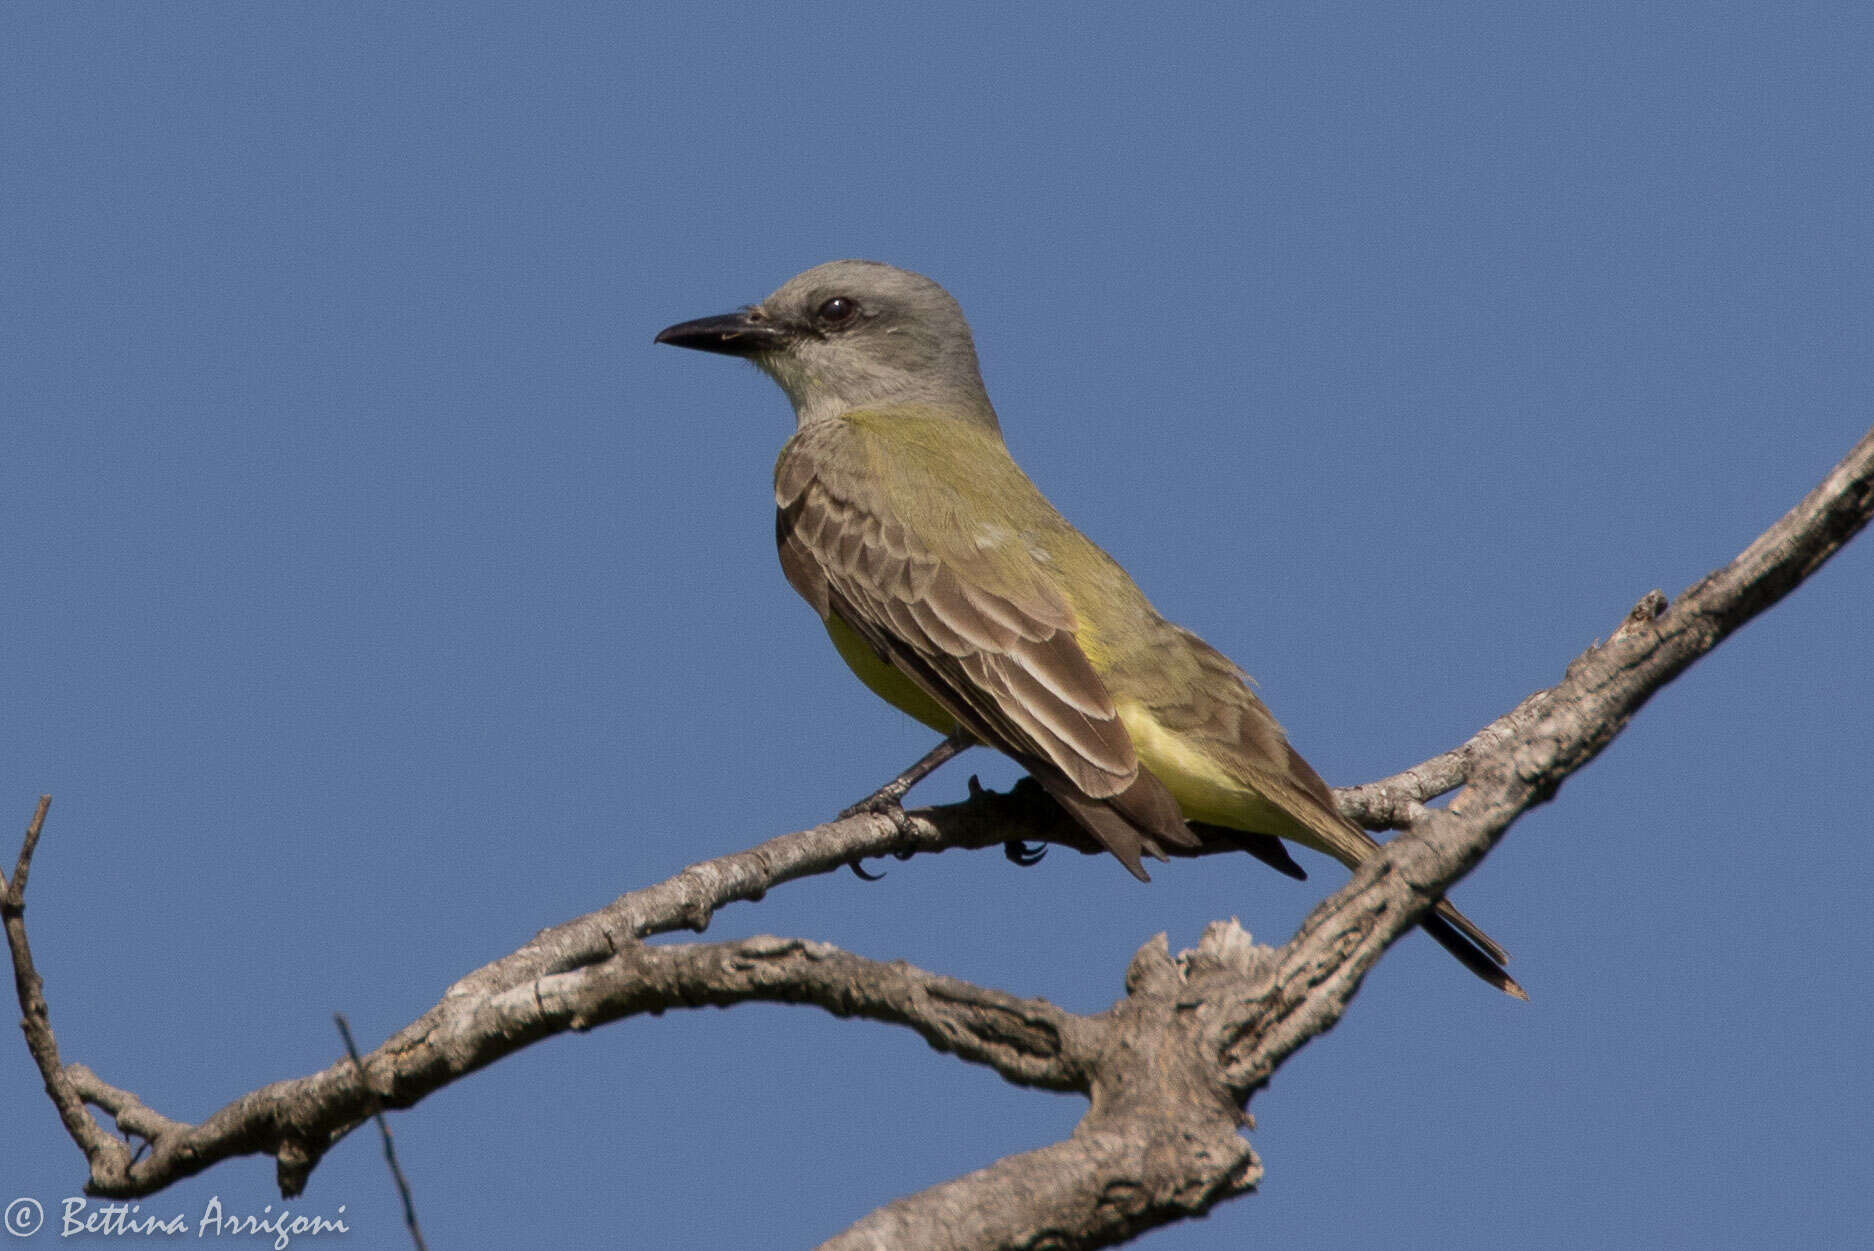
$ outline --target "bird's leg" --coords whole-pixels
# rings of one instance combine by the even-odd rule
[[[975,738],[959,727],[911,766],[867,797],[841,811],[839,818],[844,819],[863,814],[885,815],[903,835],[908,835],[908,820],[902,808],[902,800],[910,789],[942,765],[975,743]],[[856,860],[850,867],[864,880],[875,880],[881,875],[868,874]]]
[[[957,729],[911,766],[867,797],[843,810],[838,816],[842,819],[866,813],[888,814],[894,810],[901,810],[901,801],[910,789],[942,765],[974,744],[975,740],[967,731]]]

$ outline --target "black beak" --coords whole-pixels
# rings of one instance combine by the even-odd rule
[[[747,308],[734,313],[689,321],[667,327],[656,335],[654,342],[727,355],[748,357],[779,349],[792,338],[785,330]]]

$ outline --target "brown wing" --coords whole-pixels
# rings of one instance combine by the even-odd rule
[[[942,706],[979,740],[1016,758],[1092,834],[1141,879],[1141,853],[1162,857],[1161,844],[1191,848],[1199,845],[1163,785],[1142,767],[1104,684],[1075,640],[1075,614],[1044,578],[1013,578],[994,564],[942,559],[897,516],[880,488],[863,474],[847,471],[831,454],[842,449],[806,446],[797,438],[777,471],[777,541],[782,567],[792,586],[824,617],[837,617]]]

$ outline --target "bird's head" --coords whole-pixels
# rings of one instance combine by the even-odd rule
[[[908,406],[939,411],[995,428],[997,422],[983,386],[969,327],[956,301],[933,280],[873,261],[843,260],[819,265],[792,278],[764,300],[733,313],[672,325],[656,335],[656,342],[747,358],[776,380],[792,401],[800,425],[861,409]]]

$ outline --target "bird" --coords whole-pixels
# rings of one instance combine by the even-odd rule
[[[755,305],[665,327],[654,342],[746,359],[781,386],[797,416],[774,470],[777,550],[786,580],[820,617],[839,655],[872,692],[938,732],[996,749],[1015,760],[1089,835],[1143,881],[1143,858],[1197,850],[1201,834],[1224,835],[1292,878],[1306,875],[1278,840],[1287,839],[1358,868],[1380,845],[1341,814],[1326,783],[1293,747],[1240,668],[1197,635],[1161,617],[1122,566],[1063,517],[1011,457],[981,375],[972,332],[958,303],[934,280],[881,262],[839,259],[803,271]],[[1442,898],[1420,921],[1429,934],[1483,980],[1519,998],[1528,997],[1504,968],[1506,952]]]

